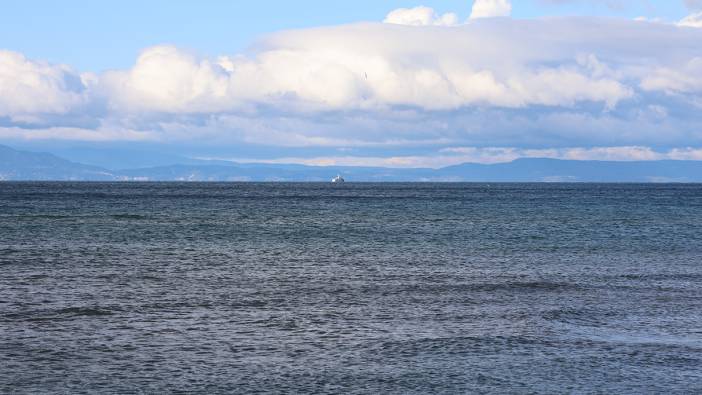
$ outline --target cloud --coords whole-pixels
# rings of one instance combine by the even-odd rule
[[[414,26],[453,26],[458,24],[458,16],[453,13],[446,13],[442,15],[438,15],[432,8],[421,6],[413,8],[402,8],[391,11],[385,18],[384,23]]]
[[[252,105],[305,113],[341,110],[379,111],[398,106],[409,106],[431,111],[454,110],[470,106],[492,106],[510,108],[522,108],[534,105],[571,107],[582,102],[600,103],[610,109],[634,95],[632,90],[623,83],[580,62],[578,53],[547,54],[527,53],[517,46],[526,45],[531,35],[526,29],[543,30],[543,22],[525,22],[522,27],[497,22],[467,25],[450,29],[420,30],[415,27],[386,24],[362,24],[284,32],[271,35],[259,43],[260,50],[251,57],[223,57],[216,60],[201,59],[173,47],[155,47],[144,50],[131,70],[106,73],[101,78],[100,87],[112,109],[129,112],[212,113],[240,110]],[[546,42],[538,51],[557,51],[552,42]],[[511,51],[510,60],[503,56]]]
[[[456,13],[446,13],[442,15],[437,14],[433,8],[422,6],[411,8],[401,8],[391,11],[386,17],[383,22],[385,23],[412,26],[455,26],[459,24],[458,17]],[[512,8],[511,0],[474,0],[470,19],[510,16]]]
[[[246,54],[208,57],[167,44],[144,49],[130,68],[97,74],[79,73],[66,66],[26,59],[20,53],[0,52],[0,137],[94,140],[125,139],[236,146],[242,144],[283,147],[361,148],[474,146],[489,147],[667,146],[702,145],[702,120],[697,115],[702,107],[702,62],[698,51],[702,30],[610,18],[552,18],[538,19],[478,18],[463,24],[436,22],[448,20],[424,9],[410,9],[421,17],[408,18],[409,23],[364,23],[278,32],[260,38]],[[399,21],[401,16],[389,14],[388,19]]]
[[[665,153],[657,152],[650,147],[638,146],[615,146],[613,147],[581,147],[538,149],[528,149],[513,147],[504,148],[500,147],[481,148],[477,147],[454,147],[444,149],[440,152],[455,155],[458,161],[471,161],[481,163],[493,163],[506,162],[521,158],[547,158],[569,160],[591,160],[622,161],[659,160],[668,157]]]
[[[702,28],[702,12],[699,12],[689,15],[681,20],[678,24],[680,26],[687,27]]]
[[[650,75],[644,78],[641,83],[642,88],[646,90],[654,90],[663,91],[669,94],[682,93],[693,93],[702,94],[702,57],[696,57],[677,67],[663,67],[653,70]]]
[[[512,10],[512,6],[510,0],[475,0],[473,4],[472,10],[470,18],[473,19],[477,18],[496,17],[501,17],[510,16]]]
[[[685,4],[689,10],[698,10],[702,9],[702,0],[685,0]]]
[[[544,158],[570,160],[619,161],[617,162],[638,161],[669,160],[702,160],[702,149],[689,147],[677,148],[661,151],[657,151],[650,147],[640,146],[615,146],[611,147],[582,147],[539,149],[527,149],[515,147],[452,147],[443,149],[435,153],[424,155],[384,156],[353,156],[349,155],[331,156],[296,157],[284,157],[273,159],[228,158],[200,158],[209,159],[226,160],[241,163],[294,164],[301,164],[315,166],[371,166],[395,168],[439,168],[466,163],[475,163],[490,164],[510,162],[522,158]]]
[[[97,142],[118,141],[122,140],[129,141],[157,141],[158,137],[149,132],[121,129],[113,129],[107,128],[98,130],[72,127],[55,127],[24,129],[17,127],[0,127],[0,138],[7,139],[40,140],[65,140]]]
[[[519,158],[546,158],[568,160],[624,161],[680,160],[702,160],[702,149],[689,147],[658,151],[646,146],[612,146],[610,147],[579,147],[544,149],[528,149],[512,147],[506,148],[498,147],[490,148],[464,147],[446,148],[440,152],[454,154],[459,163],[469,162],[486,163],[496,163],[512,161]]]
[[[66,65],[52,65],[45,62],[29,60],[19,53],[4,50],[0,50],[0,116],[20,117],[29,114],[63,114],[69,112],[84,103],[86,99],[86,92],[92,80],[90,75],[79,75]]]
[[[199,59],[194,55],[172,46],[158,46],[144,49],[132,69],[127,71],[110,71],[101,76],[100,86],[112,108],[121,111],[192,112],[216,112],[231,108],[230,75],[219,63],[206,59]]]

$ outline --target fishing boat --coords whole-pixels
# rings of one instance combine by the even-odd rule
[[[334,183],[343,183],[345,182],[344,178],[341,175],[337,175],[337,176],[333,178],[331,182]]]

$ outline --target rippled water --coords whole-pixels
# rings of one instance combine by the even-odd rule
[[[443,393],[470,392],[521,393],[701,393],[702,382],[702,185],[452,184],[194,184],[0,183],[0,393],[134,393],[188,392]]]

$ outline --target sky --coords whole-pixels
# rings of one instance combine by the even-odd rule
[[[293,2],[262,0],[256,2],[160,0],[142,1],[23,1],[0,2],[0,144],[47,149],[72,146],[143,147],[201,158],[288,163],[439,167],[464,162],[496,163],[522,157],[623,160],[702,159],[702,0],[529,0],[369,1],[335,2],[304,0]]]

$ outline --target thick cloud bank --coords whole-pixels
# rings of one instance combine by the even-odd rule
[[[304,113],[335,110],[383,110],[403,106],[424,110],[456,110],[469,107],[525,108],[531,106],[572,107],[585,101],[611,111],[622,101],[634,98],[637,90],[693,93],[697,91],[698,57],[689,50],[702,35],[697,31],[686,31],[668,26],[627,21],[574,19],[520,21],[490,19],[450,28],[363,24],[285,32],[271,35],[260,42],[258,52],[249,57],[222,57],[218,59],[200,59],[185,51],[166,46],[149,48],[143,51],[132,69],[106,73],[100,77],[100,89],[112,109],[123,111],[152,111],[174,113],[214,113],[241,110],[255,103]]]
[[[460,25],[453,14],[439,15],[427,7],[392,11],[383,23],[367,23],[280,32],[263,37],[249,54],[209,59],[170,45],[144,49],[132,68],[99,74],[79,73],[66,66],[27,59],[19,53],[0,51],[0,137],[206,141],[288,146],[323,146],[338,147],[435,145],[440,146],[531,146],[546,147],[609,146],[685,146],[702,144],[702,122],[698,115],[702,108],[702,29],[693,28],[695,17],[679,25],[599,18],[556,18],[521,20],[489,17],[509,14],[509,2],[498,0],[475,2],[472,19]]]

